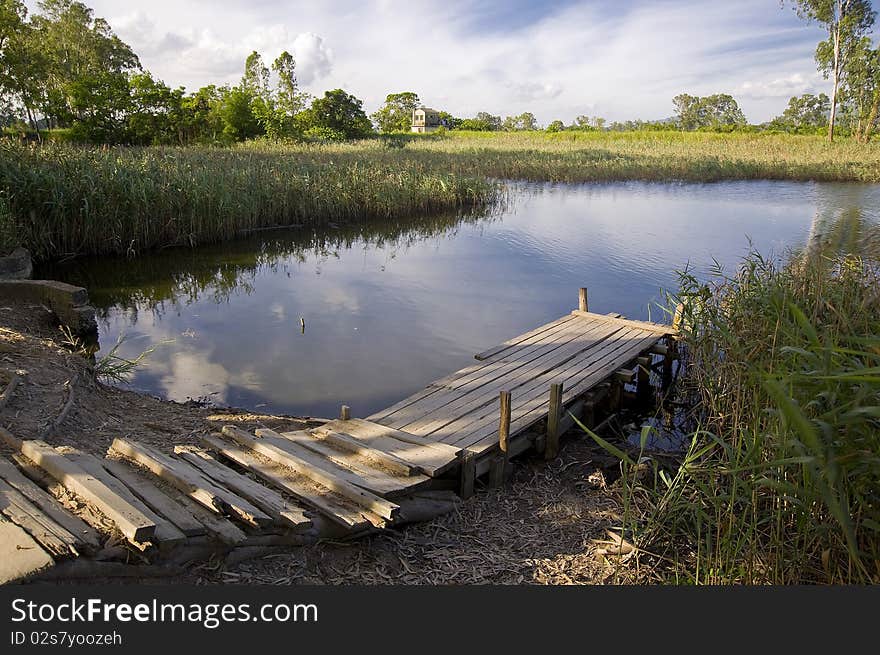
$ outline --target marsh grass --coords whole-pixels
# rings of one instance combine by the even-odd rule
[[[318,227],[455,211],[480,212],[504,197],[501,179],[561,182],[617,181],[622,180],[706,182],[739,179],[769,179],[880,182],[880,147],[842,139],[830,145],[820,137],[783,135],[647,132],[461,133],[422,137],[401,135],[393,141],[378,139],[338,144],[276,144],[256,141],[229,148],[93,148],[51,143],[42,146],[0,143],[0,222],[8,233],[42,260],[82,254],[137,254],[149,249],[223,241],[270,226],[291,225]]]
[[[630,530],[636,531],[645,554],[639,560],[663,580],[690,583],[864,583],[880,581],[880,278],[875,262],[853,256],[796,255],[782,265],[751,254],[736,273],[728,277],[718,270],[708,286],[688,274],[682,275],[682,297],[701,299],[686,304],[683,339],[687,353],[685,381],[698,396],[700,424],[679,467],[656,467],[648,485],[637,474],[636,457],[626,456],[623,462]]]

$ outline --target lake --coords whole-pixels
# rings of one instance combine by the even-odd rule
[[[663,291],[677,289],[677,271],[687,266],[704,277],[717,262],[730,271],[751,247],[770,257],[808,244],[844,248],[880,222],[880,185],[752,181],[703,184],[512,184],[509,203],[485,216],[414,217],[368,228],[332,226],[321,232],[299,230],[267,231],[230,243],[193,249],[172,249],[132,259],[78,259],[37,273],[87,287],[98,312],[102,354],[125,335],[118,354],[131,358],[152,346],[157,347],[131,378],[131,388],[174,400],[197,399],[270,413],[334,417],[342,403],[351,406],[353,416],[364,416],[393,403],[449,372],[473,363],[473,354],[570,311],[577,306],[577,288],[588,286],[592,312],[620,312],[631,318],[662,320]]]

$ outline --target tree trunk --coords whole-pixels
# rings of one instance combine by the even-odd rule
[[[864,142],[867,143],[870,139],[873,127],[876,121],[878,113],[880,110],[880,88],[877,88],[874,93],[870,111],[864,125],[862,137]]]

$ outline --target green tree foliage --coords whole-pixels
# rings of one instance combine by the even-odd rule
[[[46,73],[46,59],[42,51],[38,46],[34,28],[26,19],[27,11],[23,3],[18,0],[0,0],[0,95],[4,100],[2,110],[6,124],[14,122],[17,107],[23,109],[27,120],[32,129],[37,128],[36,117],[41,98],[44,93],[40,82]]]
[[[673,101],[680,129],[689,131],[704,128],[720,129],[747,125],[746,120],[735,99],[728,94],[715,94],[704,97],[692,96],[684,93],[674,97]]]
[[[341,138],[346,139],[362,138],[372,133],[372,125],[362,108],[362,101],[340,89],[325,92],[324,97],[315,99],[308,110],[302,112],[300,119],[306,131],[306,136],[331,139]]]
[[[816,95],[808,93],[790,98],[788,105],[782,114],[774,119],[768,124],[769,128],[793,132],[810,131],[827,126],[830,109],[830,102],[828,96],[823,93]]]
[[[565,125],[562,120],[554,120],[547,126],[546,131],[552,133],[564,131],[566,129]]]
[[[183,143],[185,136],[182,130],[184,122],[184,111],[183,106],[184,90],[180,88],[172,90],[162,82],[155,80],[150,73],[139,73],[130,78],[130,107],[127,115],[126,128],[127,140],[132,143],[144,145]]]
[[[97,141],[114,141],[120,138],[124,129],[124,119],[129,103],[129,75],[140,70],[139,60],[130,47],[118,38],[104,19],[94,17],[92,10],[82,3],[69,0],[44,0],[38,4],[43,14],[35,16],[31,21],[36,31],[34,35],[46,57],[46,74],[42,79],[45,91],[43,113],[53,125],[70,126],[87,138]]]
[[[830,113],[828,127],[828,138],[833,141],[837,109],[839,101],[838,93],[846,78],[850,57],[862,39],[874,24],[875,16],[870,0],[795,0],[795,9],[801,18],[821,24],[827,31],[829,37],[818,44],[815,56],[820,71],[832,81],[832,90],[830,98]]]
[[[501,125],[501,129],[508,131],[538,130],[538,125],[535,116],[530,112],[525,112],[517,116],[507,116]]]
[[[878,110],[880,110],[880,48],[874,48],[869,37],[863,37],[855,45],[849,55],[846,75],[841,86],[840,96],[844,104],[843,108],[850,120],[850,131],[859,141],[868,142],[878,122]]]
[[[387,94],[384,105],[377,111],[370,116],[381,133],[402,132],[409,132],[412,124],[412,113],[420,104],[419,96],[412,91],[397,93]]]

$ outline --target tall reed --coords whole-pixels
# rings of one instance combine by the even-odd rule
[[[693,299],[685,311],[683,340],[688,354],[686,381],[699,397],[701,425],[694,433],[691,447],[678,468],[656,470],[655,486],[640,483],[631,466],[624,478],[624,488],[641,512],[634,524],[647,561],[658,567],[666,580],[703,583],[880,583],[880,277],[876,263],[853,256],[797,255],[780,265],[752,253],[731,277],[718,272],[710,285],[683,274],[681,296]]]

